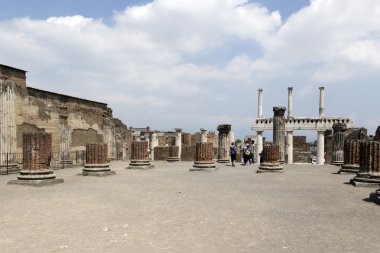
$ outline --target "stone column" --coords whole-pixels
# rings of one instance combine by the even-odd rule
[[[288,87],[288,118],[292,118],[293,117],[292,112],[292,101],[293,87]]]
[[[56,176],[50,168],[51,151],[52,137],[50,133],[24,133],[23,136],[23,169],[19,172],[21,173],[17,176],[17,180],[12,180],[7,183],[10,184],[18,184],[34,186],[41,186],[54,184],[63,183],[63,179],[57,179]]]
[[[159,146],[158,145],[157,133],[156,135],[156,133],[152,133],[151,136],[151,143],[150,141],[151,145],[151,160],[155,161],[153,160],[155,159],[154,156],[154,151],[155,147]]]
[[[316,164],[319,165],[324,165],[324,145],[325,131],[317,131],[317,159]]]
[[[86,147],[86,162],[83,169],[82,175],[85,176],[104,176],[115,175],[116,173],[109,168],[109,164],[107,160],[108,158],[108,144],[100,144],[94,143],[96,144],[87,144]]]
[[[169,154],[167,160],[169,162],[176,162],[180,161],[179,156],[179,147],[177,146],[169,146],[168,149],[169,149],[168,152]]]
[[[196,143],[196,153],[195,160],[193,166],[190,170],[191,171],[204,171],[213,172],[217,170],[217,169],[213,160],[213,144],[211,143]]]
[[[332,160],[331,164],[336,165],[343,165],[344,163],[344,150],[345,132],[347,129],[346,124],[342,123],[336,123],[334,124],[333,125],[333,149]]]
[[[230,131],[228,135],[228,143],[229,145],[233,142],[235,141],[235,137],[234,132]]]
[[[360,145],[361,141],[359,140],[345,140],[344,149],[344,166],[343,164],[338,174],[354,173],[356,173],[355,174],[359,172],[360,156]]]
[[[257,131],[256,134],[257,132],[256,149],[256,162],[259,163],[260,163],[260,154],[263,150],[263,131]]]
[[[258,89],[258,113],[257,118],[262,118],[263,116],[263,99],[262,97],[263,93],[263,89],[259,88],[261,89]]]
[[[273,119],[273,144],[278,144],[280,149],[280,162],[283,163],[285,162],[285,118],[284,116],[286,109],[285,107],[281,107],[277,106],[278,107],[273,107],[274,116]]]
[[[281,172],[283,171],[283,167],[281,166],[280,159],[280,149],[278,144],[268,144],[264,145],[262,156],[263,162],[260,162],[259,168],[256,173],[275,172]]]
[[[149,169],[154,168],[154,165],[151,165],[149,160],[148,157],[148,150],[149,146],[148,145],[148,141],[134,141],[132,142],[131,153],[131,160],[129,166],[125,169]]]
[[[201,133],[201,143],[207,143],[207,130],[202,128],[200,129]]]
[[[322,118],[324,117],[324,87],[319,87],[320,92],[319,103],[319,117]]]
[[[349,181],[355,186],[374,187],[378,187],[380,183],[380,142],[376,141],[365,141],[360,143],[360,164],[359,171],[356,176]]]
[[[293,164],[293,131],[287,131],[286,142],[287,159],[287,163],[289,164]]]
[[[218,158],[217,162],[220,163],[229,163],[230,161],[229,154],[229,150],[228,135],[231,130],[231,125],[226,124],[222,124],[217,127],[218,132],[219,130],[218,141]]]
[[[178,157],[179,161],[181,159],[182,143],[182,129],[178,128],[175,128],[176,135],[175,142],[175,146],[179,146]]]
[[[62,167],[68,167],[72,166],[73,163],[70,157],[71,143],[71,133],[72,135],[71,127],[65,124],[61,124],[63,125],[60,125],[60,158],[59,162]]]

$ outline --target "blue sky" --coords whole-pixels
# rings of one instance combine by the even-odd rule
[[[287,105],[287,86],[294,86],[293,111],[295,116],[318,117],[318,86],[326,86],[326,116],[337,116],[350,117],[358,127],[367,127],[372,134],[380,122],[380,114],[374,109],[380,106],[377,94],[380,94],[380,1],[376,0],[359,1],[355,0],[256,0],[203,0],[196,4],[191,0],[118,1],[62,0],[0,0],[0,63],[28,70],[27,81],[29,86],[108,103],[116,116],[129,126],[139,127],[148,125],[157,130],[171,130],[177,126],[189,132],[196,132],[202,127],[213,131],[220,123],[231,123],[238,139],[247,134],[255,134],[249,129],[257,114],[257,88],[264,88],[264,115],[272,117],[272,107],[276,105]],[[316,133],[308,133],[309,140],[315,139]],[[272,133],[265,133],[270,139]]]

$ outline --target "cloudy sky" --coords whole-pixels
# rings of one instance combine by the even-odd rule
[[[318,117],[318,86],[326,86],[325,116],[340,116],[351,117],[357,126],[365,126],[373,134],[380,121],[380,0],[374,0],[204,0],[117,0],[0,0],[0,63],[27,70],[27,84],[32,87],[108,103],[116,116],[129,126],[138,127],[150,126],[159,130],[171,130],[178,127],[190,132],[198,131],[202,127],[213,131],[220,123],[230,123],[239,139],[245,134],[255,134],[249,129],[257,114],[257,88],[264,88],[264,115],[272,117],[272,107],[276,105],[287,105],[287,86],[294,86],[293,111],[295,116]],[[316,133],[311,133],[310,140],[314,139]]]

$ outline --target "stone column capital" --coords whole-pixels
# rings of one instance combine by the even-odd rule
[[[180,133],[182,132],[182,129],[180,128],[175,128],[175,130],[174,128],[175,132]]]
[[[280,106],[277,106],[273,107],[274,116],[278,116],[281,117],[285,115],[286,107]]]
[[[220,134],[228,134],[231,130],[231,125],[227,124],[220,124],[222,125],[218,125],[217,130],[218,130]]]
[[[334,123],[332,127],[335,133],[336,132],[345,132],[347,129],[347,125],[344,123]]]

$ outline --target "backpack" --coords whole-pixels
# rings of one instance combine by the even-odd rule
[[[250,155],[250,150],[247,148],[244,152],[245,155]]]
[[[235,155],[236,153],[235,147],[230,147],[230,155]]]

